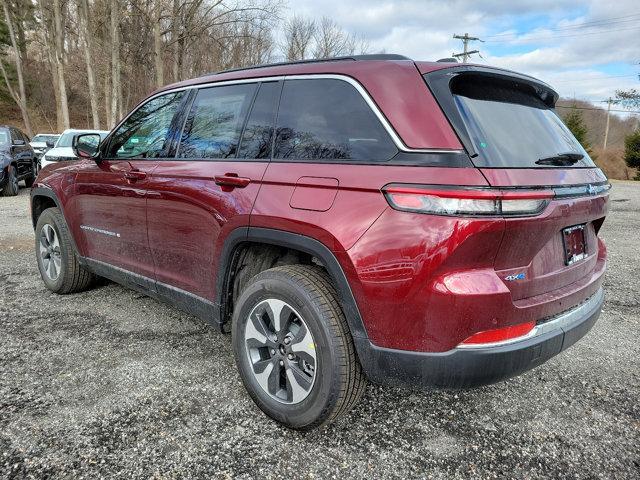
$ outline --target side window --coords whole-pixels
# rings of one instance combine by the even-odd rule
[[[13,143],[17,140],[22,140],[21,136],[19,134],[18,130],[17,130],[14,128],[10,128],[11,136],[12,143]]]
[[[278,96],[280,92],[280,83],[274,82],[270,82],[261,84],[250,114],[243,132],[238,154],[238,158],[255,159],[269,159],[271,156],[271,152],[273,133],[273,126],[277,101]]]
[[[207,88],[199,90],[185,124],[177,156],[181,158],[235,158],[246,115],[257,88],[257,84],[241,84]]]
[[[159,158],[167,156],[170,145],[169,131],[174,116],[178,110],[180,103],[186,92],[181,91],[157,97],[149,101],[136,110],[114,133],[108,148],[107,157],[112,158]]]
[[[307,80],[289,80],[285,81],[278,111],[274,159],[343,159],[361,161],[387,161],[397,153],[395,145],[382,125],[360,93],[349,83],[336,79],[311,79]]]

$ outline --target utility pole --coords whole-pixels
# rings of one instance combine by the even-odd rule
[[[468,58],[473,54],[480,53],[480,50],[473,50],[469,51],[468,46],[470,41],[478,41],[482,42],[484,41],[477,37],[470,37],[468,33],[466,33],[463,35],[454,34],[452,38],[462,40],[463,44],[463,53],[453,53],[451,57],[456,58],[462,57],[462,62],[467,63]]]
[[[608,137],[610,122],[610,114],[611,104],[615,102],[614,101],[610,96],[608,99],[603,102],[607,102],[607,114],[605,132],[603,146],[603,150],[606,150],[607,146]]]

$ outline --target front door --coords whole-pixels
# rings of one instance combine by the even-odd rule
[[[68,207],[72,209],[74,236],[80,241],[78,247],[84,256],[137,275],[142,285],[148,286],[153,284],[155,270],[147,236],[147,190],[150,176],[160,161],[168,157],[172,141],[172,121],[180,109],[182,100],[186,97],[186,92],[175,92],[151,99],[136,110],[106,139],[107,145],[101,148],[103,160],[97,164],[91,161],[83,161],[78,167],[73,198]]]
[[[281,84],[277,82],[264,83],[227,85],[199,89],[189,111],[174,160],[159,162],[148,183],[148,226],[150,247],[155,261],[158,290],[165,286],[182,290],[214,302],[219,254],[226,236],[236,228],[249,225],[249,217],[270,157],[275,103]]]

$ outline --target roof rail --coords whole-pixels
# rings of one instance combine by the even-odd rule
[[[261,64],[253,66],[228,69],[216,72],[209,73],[201,76],[207,76],[240,71],[249,70],[272,67],[281,66],[315,63],[338,61],[353,61],[376,60],[412,60],[406,56],[395,54],[365,54],[363,55],[344,56],[302,60]]]

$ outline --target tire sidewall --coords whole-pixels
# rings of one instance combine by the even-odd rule
[[[43,212],[38,219],[36,227],[36,236],[35,243],[37,263],[43,281],[48,289],[54,292],[58,292],[62,290],[69,261],[68,256],[73,252],[69,252],[65,245],[62,229],[66,229],[66,225],[61,225],[51,210],[54,209],[48,209]],[[47,224],[51,225],[57,236],[61,254],[61,265],[59,274],[56,280],[51,280],[44,270],[39,247],[42,228]]]
[[[234,313],[232,329],[232,338],[235,358],[243,383],[256,404],[271,417],[284,424],[294,428],[303,428],[309,425],[320,423],[329,415],[331,408],[338,398],[338,372],[335,364],[336,346],[332,340],[333,335],[323,320],[321,312],[304,287],[280,272],[264,272],[251,281],[238,300],[238,307]],[[297,311],[311,331],[316,347],[316,378],[310,394],[300,403],[293,405],[279,402],[267,394],[258,383],[253,373],[244,344],[244,329],[253,308],[261,302],[270,298],[276,298],[287,303]]]
[[[19,188],[17,177],[17,171],[15,165],[9,165],[7,171],[8,175],[7,182],[2,193],[6,196],[14,196],[18,194]]]

